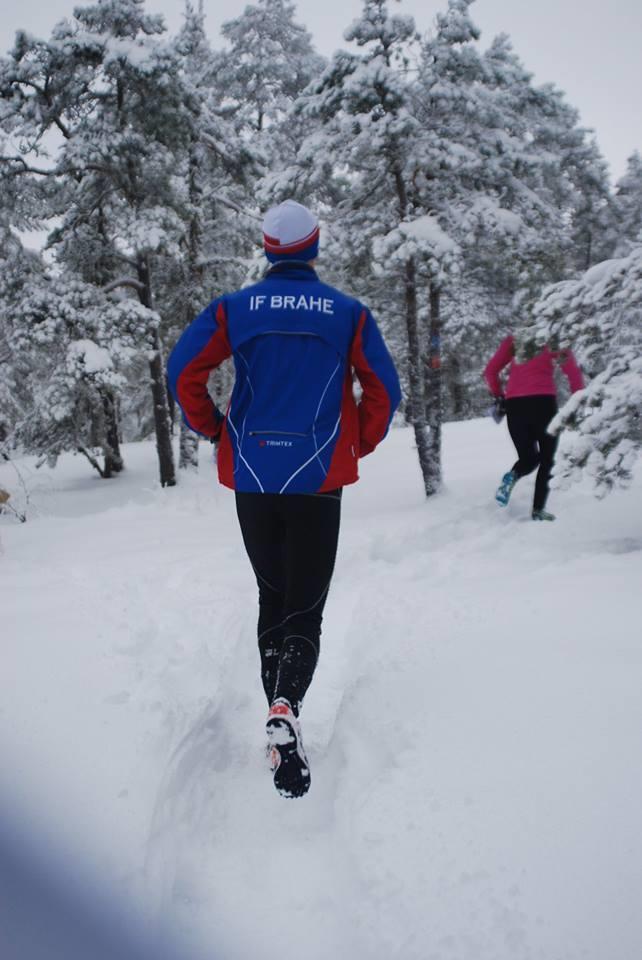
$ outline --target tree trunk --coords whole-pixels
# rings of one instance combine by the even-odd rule
[[[430,289],[430,306],[428,354],[424,368],[426,411],[426,419],[429,429],[428,445],[429,449],[429,474],[426,484],[427,496],[433,495],[440,489],[442,481],[441,456],[441,438],[443,415],[441,352],[440,291],[431,282]]]
[[[179,453],[179,469],[183,469],[198,470],[198,463],[199,439],[198,435],[189,429],[183,421],[181,421],[180,430]]]
[[[197,300],[203,286],[203,268],[201,264],[203,243],[201,216],[200,212],[203,207],[203,192],[199,182],[200,168],[198,152],[199,148],[198,141],[193,137],[190,148],[188,175],[188,187],[190,204],[194,212],[190,219],[187,237],[187,261],[186,265],[188,285],[185,307],[185,317],[186,325],[192,322],[201,307]],[[198,450],[199,436],[188,429],[181,418],[179,449],[179,469],[198,470]],[[172,405],[171,413],[173,418],[174,410]]]
[[[446,367],[448,388],[449,387],[452,405],[452,413],[454,421],[464,419],[465,407],[465,392],[461,379],[461,365],[459,359],[450,353]]]
[[[105,391],[102,395],[102,400],[104,419],[104,437],[103,441],[104,467],[103,477],[108,478],[120,472],[124,469],[124,462],[120,450],[120,444],[117,401],[111,391]]]
[[[423,383],[421,375],[421,353],[418,320],[415,261],[411,258],[405,264],[405,299],[408,349],[408,370],[410,421],[413,426],[419,463],[422,474],[426,496],[430,496],[433,491],[430,485],[431,475],[429,441],[426,427],[425,404]]]
[[[168,409],[170,421],[170,426],[172,437],[174,434],[174,427],[176,412],[176,402],[171,390],[167,389],[166,391],[167,397]]]
[[[418,318],[416,266],[412,257],[405,262],[405,288],[404,295],[406,311],[408,354],[408,370],[410,415],[408,419],[413,425],[419,463],[423,479],[426,496],[430,496],[432,492],[430,480],[431,476],[430,459],[425,411],[424,385],[421,374],[421,348]],[[409,209],[408,198],[404,178],[400,168],[397,164],[393,171],[401,221],[405,218]]]
[[[592,231],[589,229],[587,232],[587,236],[584,271],[587,271],[592,264]]]
[[[156,443],[160,472],[160,481],[162,487],[175,485],[176,481],[171,432],[171,422],[167,397],[162,346],[159,331],[155,328],[152,338],[152,353],[149,361],[150,379],[153,403]],[[139,294],[141,303],[149,309],[153,309],[149,265],[146,257],[140,256],[138,260],[137,273],[143,287]]]
[[[91,465],[99,474],[101,478],[107,478],[103,468],[98,460],[84,444],[78,444],[77,451],[86,457]]]

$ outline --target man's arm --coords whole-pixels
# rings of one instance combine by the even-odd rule
[[[350,362],[362,387],[363,393],[358,409],[360,428],[360,458],[371,453],[387,433],[392,417],[401,399],[401,393],[398,376],[393,362],[374,319],[368,308],[362,308],[351,348]]]
[[[169,357],[167,370],[170,389],[181,409],[186,423],[190,429],[210,439],[217,439],[220,434],[224,418],[213,402],[207,390],[207,383],[210,372],[231,355],[224,302],[215,299],[190,325],[183,333]]]

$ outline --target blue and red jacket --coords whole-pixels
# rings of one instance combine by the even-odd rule
[[[358,480],[358,459],[370,453],[385,436],[401,395],[395,367],[371,313],[358,301],[321,282],[313,268],[302,262],[279,262],[261,282],[215,300],[184,331],[168,361],[169,384],[189,428],[210,439],[220,439],[218,466],[220,483],[241,492],[312,493],[335,489]],[[208,374],[231,354],[235,361],[236,379],[226,416],[217,409],[207,391]],[[353,371],[361,384],[362,396],[358,405],[353,394]]]

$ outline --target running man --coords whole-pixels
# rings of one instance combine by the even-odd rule
[[[385,437],[401,395],[396,370],[371,312],[359,301],[320,281],[314,268],[320,243],[317,216],[299,203],[289,200],[267,211],[263,225],[264,251],[271,266],[261,282],[216,299],[185,330],[168,361],[169,384],[190,429],[217,443],[219,482],[235,491],[236,507],[244,544],[258,583],[259,603],[258,634],[262,681],[269,707],[267,722],[268,754],[277,792],[286,797],[302,797],[310,787],[310,769],[302,744],[299,713],[318,661],[322,616],[335,562],[339,532],[342,488],[357,481],[359,459],[371,453]],[[231,354],[237,375],[226,415],[217,409],[206,388],[210,372]],[[362,387],[359,403],[353,392],[354,374]]]

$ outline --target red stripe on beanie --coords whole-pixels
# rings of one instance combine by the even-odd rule
[[[267,251],[274,254],[283,253],[294,253],[299,252],[312,245],[319,239],[319,228],[317,225],[312,232],[302,239],[288,243],[282,243],[277,239],[264,234],[264,246]]]

